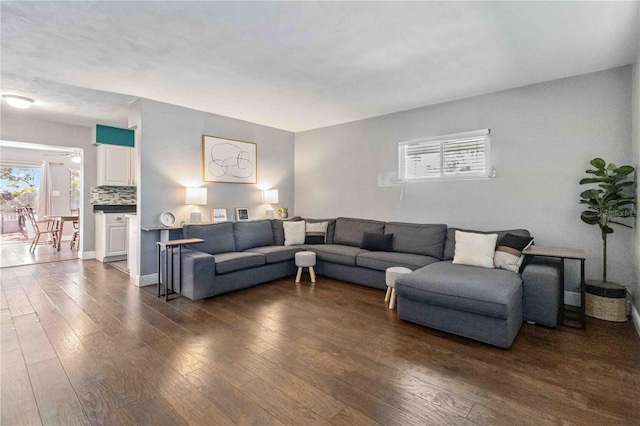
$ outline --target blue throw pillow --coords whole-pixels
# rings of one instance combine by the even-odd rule
[[[389,252],[393,251],[393,234],[383,234],[371,233],[365,232],[363,236],[363,240],[360,248],[372,251],[385,251]]]

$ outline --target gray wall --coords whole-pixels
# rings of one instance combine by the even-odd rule
[[[586,278],[598,278],[601,273],[601,242],[598,230],[580,221],[579,193],[585,189],[578,184],[593,157],[600,156],[615,163],[630,163],[632,155],[631,66],[596,73],[559,80],[314,130],[297,133],[295,143],[296,214],[306,217],[350,216],[375,219],[447,224],[451,226],[489,230],[523,227],[531,231],[537,244],[583,248],[587,252]],[[397,143],[402,140],[473,130],[491,128],[491,155],[497,174],[494,179],[460,182],[407,183],[401,200],[402,186],[378,186],[378,177],[388,173],[397,174]],[[609,257],[610,279],[629,285],[632,281],[632,235],[622,228],[609,240]],[[572,265],[568,270],[567,290],[575,291],[577,269]]]
[[[208,206],[199,206],[204,222],[210,219],[210,208],[226,208],[229,219],[233,218],[236,207],[249,207],[251,220],[264,218],[266,206],[262,204],[262,193],[259,187],[279,189],[279,204],[273,206],[276,210],[281,206],[294,207],[294,134],[289,132],[230,118],[149,100],[141,98],[131,106],[129,127],[136,129],[136,149],[138,156],[138,213],[141,228],[160,225],[159,216],[163,211],[172,211],[176,216],[177,222],[183,221],[188,222],[192,206],[185,206],[185,186],[205,186],[208,190]],[[203,134],[257,143],[258,161],[258,184],[203,183],[202,178],[202,138]],[[156,273],[156,242],[159,237],[158,232],[141,232],[141,251],[140,276]]]
[[[639,50],[633,69],[633,80],[632,84],[633,88],[633,153],[633,164],[636,169],[636,197],[640,197],[640,191],[638,183],[638,173],[640,173],[640,52]],[[631,290],[634,296],[634,303],[637,310],[640,311],[640,220],[636,217],[634,229],[634,240],[633,261],[635,277]],[[640,327],[640,323],[636,323],[636,327]],[[640,34],[638,44],[640,47]],[[640,19],[640,8],[639,10],[639,21]],[[638,328],[638,333],[640,333],[640,328]],[[640,318],[635,319],[640,320]]]
[[[81,229],[80,257],[84,259],[95,257],[95,228],[94,215],[90,205],[90,187],[96,186],[96,148],[92,144],[92,129],[88,127],[77,126],[35,119],[19,113],[8,112],[7,108],[3,106],[1,114],[0,138],[5,141],[19,142],[77,148],[81,148],[82,162],[81,176],[82,182],[81,190],[82,194],[81,211],[82,216]]]

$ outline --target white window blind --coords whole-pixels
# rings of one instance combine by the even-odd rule
[[[474,179],[489,177],[491,173],[489,129],[460,133],[429,138],[416,139],[399,143],[399,181],[406,182],[441,180]]]

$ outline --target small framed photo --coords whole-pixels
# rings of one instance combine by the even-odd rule
[[[239,221],[244,221],[249,220],[249,209],[247,208],[236,208],[236,220]]]
[[[224,222],[228,220],[227,217],[227,209],[225,208],[212,208],[211,211],[211,216],[212,222],[216,223],[219,222]]]

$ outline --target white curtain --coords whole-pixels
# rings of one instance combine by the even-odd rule
[[[43,161],[41,168],[41,173],[38,197],[37,217],[40,220],[46,216],[53,216],[53,208],[51,180],[50,168],[48,162]]]

